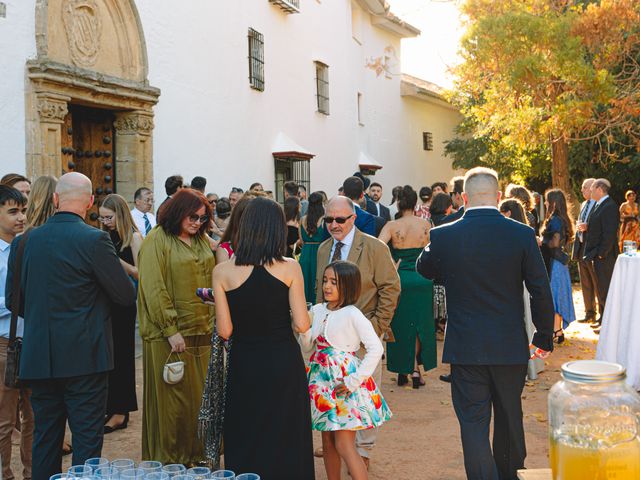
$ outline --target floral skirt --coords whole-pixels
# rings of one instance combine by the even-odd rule
[[[311,403],[312,425],[314,430],[323,431],[354,430],[360,430],[378,427],[388,420],[392,415],[374,380],[370,377],[354,392],[343,395],[336,395],[334,389],[347,376],[355,372],[360,363],[360,359],[353,353],[343,352],[329,346],[315,351],[310,360],[309,371],[309,391]]]

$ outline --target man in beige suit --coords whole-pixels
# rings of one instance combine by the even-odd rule
[[[361,232],[354,225],[356,216],[353,202],[346,197],[338,196],[331,199],[327,205],[325,216],[325,224],[332,237],[321,244],[318,251],[317,262],[316,296],[318,303],[322,302],[322,280],[325,267],[334,260],[348,260],[358,265],[361,273],[362,286],[361,295],[356,305],[371,322],[378,335],[388,341],[393,341],[393,335],[390,326],[398,301],[400,290],[400,280],[388,246],[376,238]],[[375,445],[377,432],[375,428],[357,432],[356,443],[359,452],[368,467],[370,453]],[[376,383],[381,384],[382,370],[380,361],[373,376]]]

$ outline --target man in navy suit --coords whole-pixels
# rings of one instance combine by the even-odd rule
[[[376,182],[372,182],[369,187],[369,198],[367,202],[367,211],[373,215],[384,218],[385,223],[391,220],[390,212],[389,208],[381,203],[382,195],[382,188],[381,184]]]
[[[356,216],[355,226],[362,232],[372,236],[377,237],[377,229],[378,225],[376,221],[376,216],[372,215],[361,207],[359,203],[364,201],[364,184],[360,177],[353,176],[346,179],[343,183],[343,195],[352,200],[355,204]]]
[[[500,197],[497,174],[493,170],[475,167],[466,174],[464,185],[465,212],[461,220],[432,229],[430,242],[417,261],[417,269],[420,274],[443,285],[447,293],[448,320],[442,362],[451,364],[451,388],[453,405],[460,424],[465,466],[468,478],[474,480],[516,480],[517,470],[523,468],[526,455],[521,400],[530,353],[524,321],[523,282],[530,293],[532,320],[537,330],[532,341],[538,356],[545,358],[552,349],[554,310],[548,276],[533,230],[527,226],[502,216],[497,208]],[[489,435],[492,408],[495,413],[492,453]]]
[[[31,399],[35,420],[32,475],[33,480],[44,480],[61,471],[61,449],[67,419],[73,436],[73,465],[83,465],[88,458],[101,456],[107,395],[108,370],[113,369],[113,344],[111,322],[111,302],[126,306],[133,305],[136,299],[134,286],[122,267],[108,233],[85,224],[84,219],[93,202],[91,181],[84,175],[74,172],[63,175],[57,183],[53,201],[59,211],[44,224],[28,233],[21,265],[16,265],[16,252],[20,236],[13,242],[9,259],[5,297],[11,300],[13,274],[20,267],[22,304],[7,303],[10,309],[18,309],[25,322],[19,376],[32,390]]]

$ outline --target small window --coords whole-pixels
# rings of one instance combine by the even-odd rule
[[[357,111],[358,123],[360,126],[364,126],[363,115],[363,103],[362,105],[363,98],[363,94],[359,92],[357,94]]]
[[[433,136],[432,132],[423,132],[423,149],[426,151],[432,151],[433,149]]]
[[[329,67],[325,64],[320,62],[315,62],[316,70],[317,101],[317,111],[326,115],[329,115],[329,80],[328,71]]]
[[[249,64],[249,78],[251,88],[261,91],[264,91],[264,38],[262,34],[249,27],[248,36]]]
[[[284,184],[288,181],[294,181],[299,185],[303,185],[310,192],[310,161],[297,158],[279,157],[275,157],[275,197],[277,202],[284,203]]]

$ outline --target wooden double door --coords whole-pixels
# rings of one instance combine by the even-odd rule
[[[95,202],[87,216],[86,222],[98,227],[98,207],[107,195],[116,193],[115,184],[115,155],[114,115],[112,111],[76,105],[69,105],[69,109],[62,131],[62,172],[79,172],[89,177],[92,183]]]

